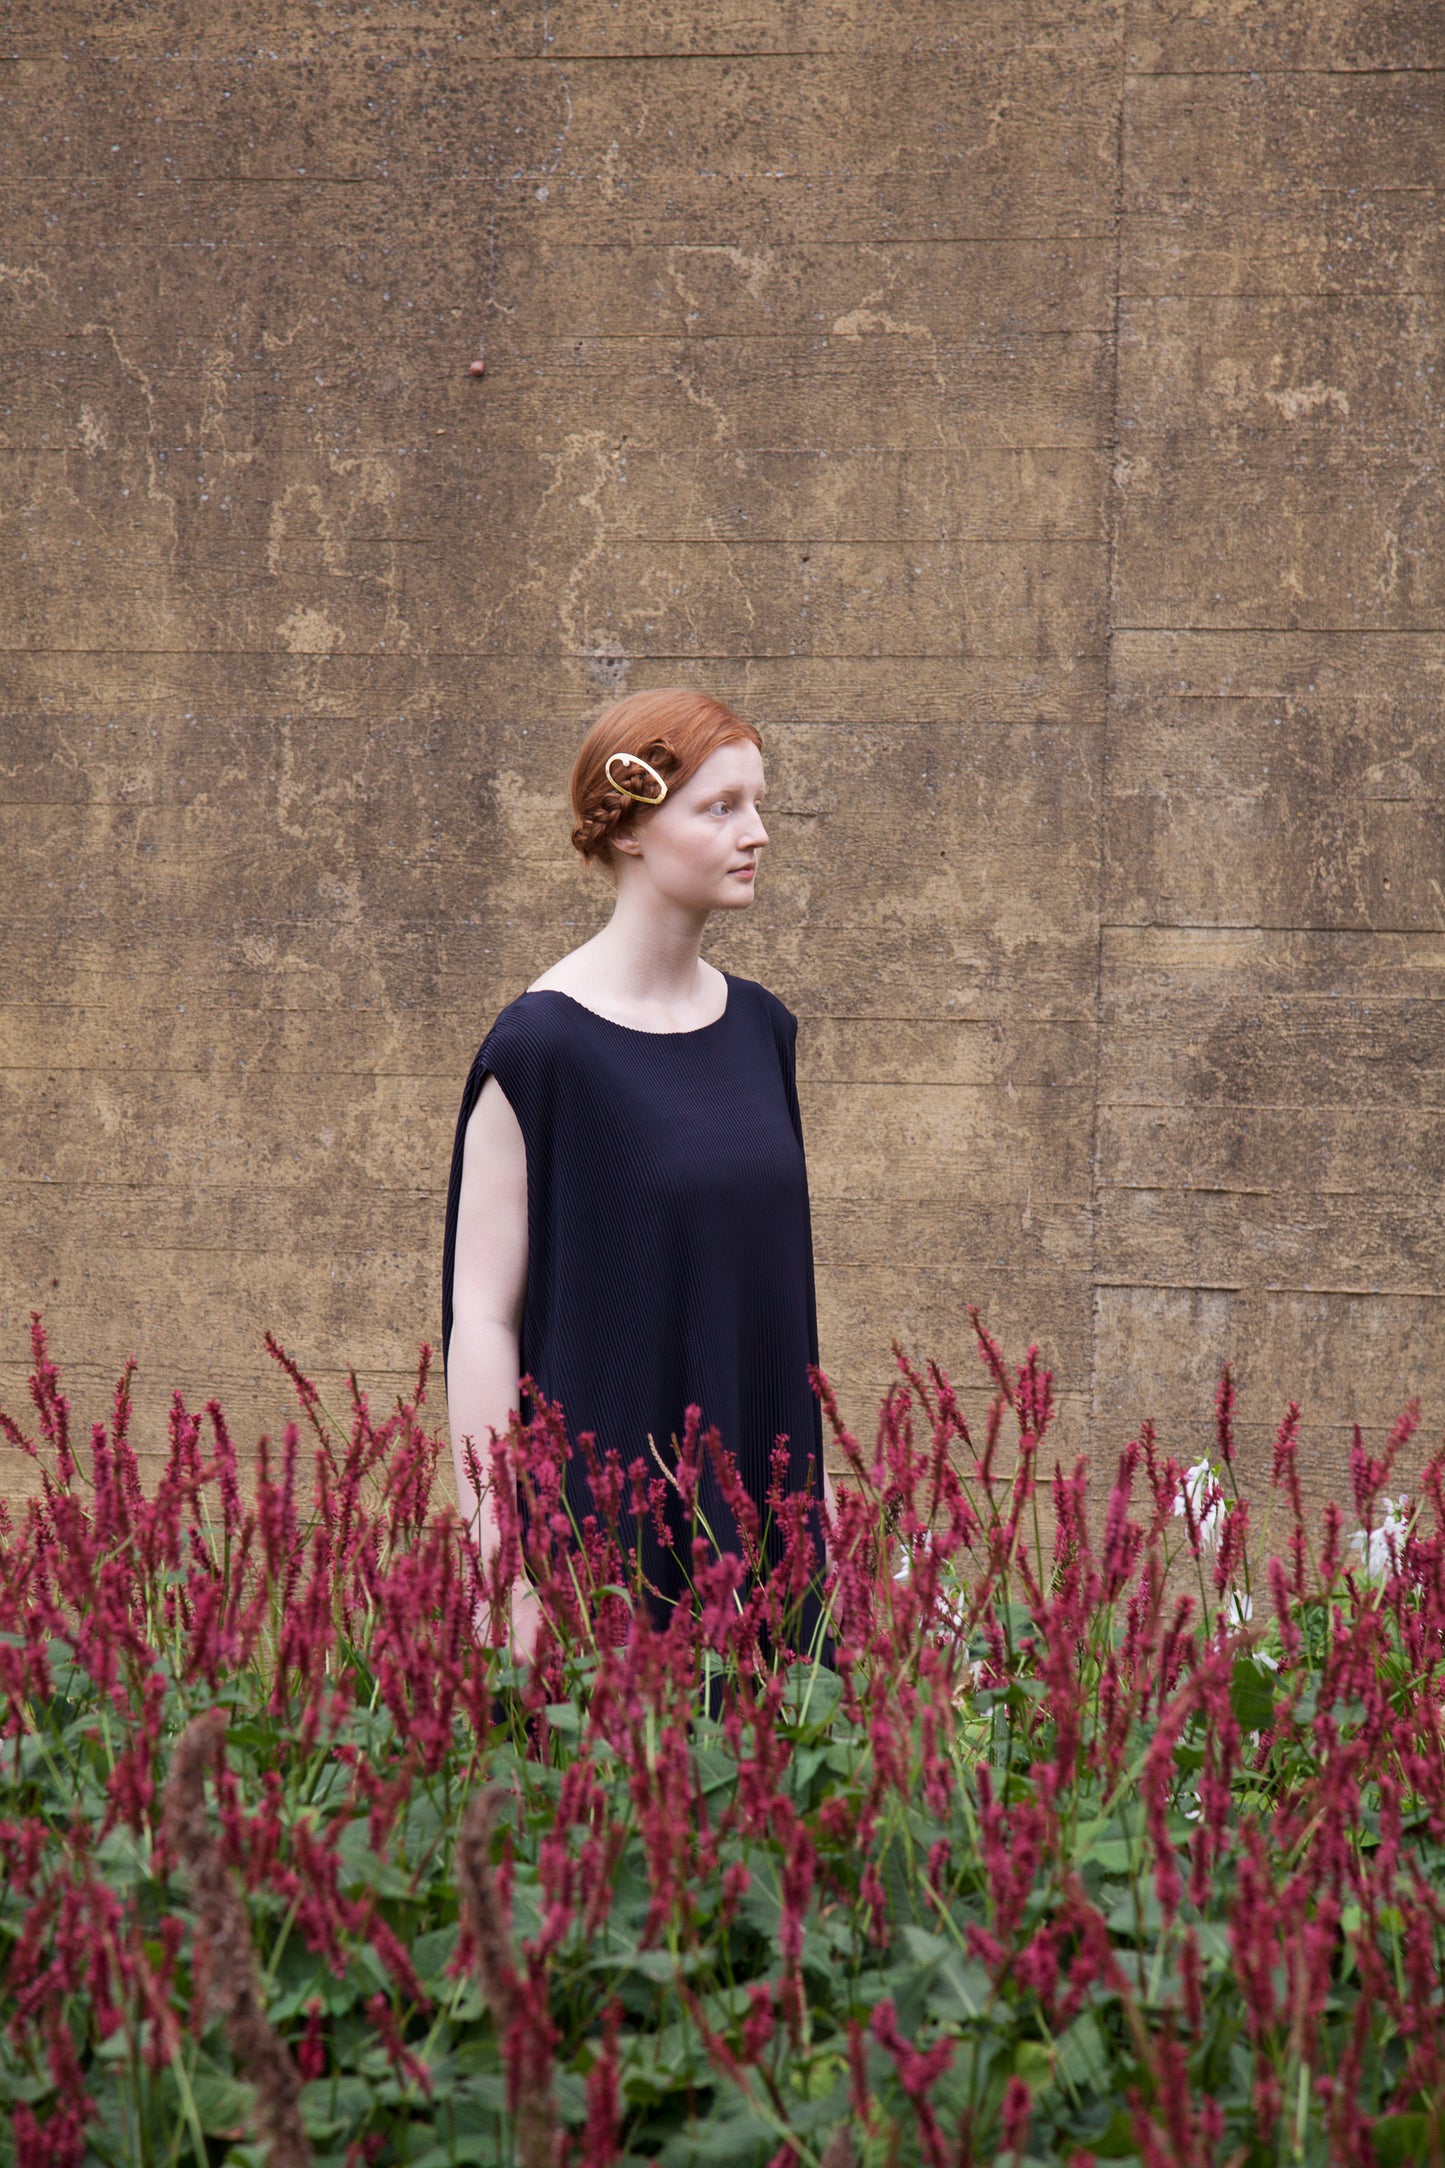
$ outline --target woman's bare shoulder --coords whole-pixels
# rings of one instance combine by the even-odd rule
[[[564,955],[529,983],[526,992],[556,991],[581,999],[588,988],[596,984],[600,976],[595,937]]]
[[[547,991],[556,991],[575,995],[579,986],[585,982],[585,970],[578,970],[574,965],[574,959],[580,952],[575,951],[560,959],[530,982],[526,989],[528,993]]]

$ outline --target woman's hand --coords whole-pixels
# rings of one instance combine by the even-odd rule
[[[507,1634],[504,1646],[511,1661],[519,1664],[531,1662],[534,1658],[543,1620],[542,1608],[534,1584],[524,1576],[519,1576],[513,1583],[506,1599]],[[485,1599],[477,1604],[474,1616],[474,1632],[477,1642],[484,1647],[494,1646],[493,1637],[494,1608],[490,1600]]]
[[[518,1663],[529,1663],[534,1658],[543,1620],[542,1608],[534,1585],[523,1576],[513,1583],[510,1606],[510,1641],[513,1660]]]

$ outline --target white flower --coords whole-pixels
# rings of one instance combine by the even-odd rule
[[[1249,1593],[1231,1589],[1226,1609],[1229,1623],[1237,1627],[1243,1627],[1252,1621],[1254,1609],[1253,1600]],[[1253,1651],[1254,1660],[1271,1671],[1279,1670],[1278,1660],[1262,1647],[1256,1646]]]
[[[1225,1516],[1225,1507],[1216,1472],[1206,1458],[1187,1469],[1183,1481],[1184,1494],[1175,1500],[1174,1513],[1176,1517],[1184,1517],[1186,1495],[1203,1548],[1212,1550],[1217,1544]]]
[[[1382,1515],[1379,1525],[1370,1531],[1356,1530],[1350,1538],[1350,1545],[1360,1553],[1360,1572],[1364,1579],[1381,1579],[1396,1571],[1403,1554],[1409,1519],[1409,1499],[1405,1494],[1393,1501],[1385,1495],[1380,1500]]]
[[[965,1617],[962,1602],[953,1603],[949,1601],[945,1588],[938,1589],[935,1598],[935,1623],[950,1633],[958,1629]],[[901,1542],[899,1567],[892,1577],[895,1584],[910,1582],[914,1552],[928,1548],[931,1542],[931,1532],[923,1529],[913,1541],[911,1548],[906,1540]]]

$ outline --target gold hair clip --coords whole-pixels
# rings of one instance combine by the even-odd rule
[[[668,783],[651,764],[637,755],[624,752],[615,752],[604,762],[604,770],[609,785],[623,795],[642,805],[649,806],[660,805],[668,794]],[[614,761],[624,761],[630,766],[643,769],[657,785],[657,796],[646,797],[630,789],[613,777],[612,768]]]

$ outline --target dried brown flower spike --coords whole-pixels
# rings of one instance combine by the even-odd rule
[[[501,1802],[506,1795],[502,1787],[492,1784],[471,1797],[460,1819],[454,1855],[454,1872],[462,1904],[463,1920],[471,1941],[476,1978],[500,2037],[513,2017],[517,1981],[491,1862],[491,1845]]]
[[[515,2139],[517,2168],[555,2168],[563,2152],[552,2082],[553,2040],[544,2010],[517,1975],[491,1860],[491,1843],[505,1789],[492,1784],[471,1798],[460,1820],[454,1856],[454,1872],[462,1903],[463,1920],[471,1945],[476,1978],[490,2010],[508,2067],[515,2106]]]
[[[202,1979],[223,2019],[226,2037],[240,2074],[254,2088],[256,2137],[269,2148],[270,2168],[309,2168],[314,2155],[299,2113],[300,2076],[292,2056],[265,2014],[260,1977],[245,1908],[209,1823],[205,1792],[206,1775],[220,1767],[227,1721],[223,1710],[212,1709],[191,1720],[177,1742],[165,1788],[165,1833],[168,1846],[187,1875],[195,1918],[197,2002],[203,2001]]]

